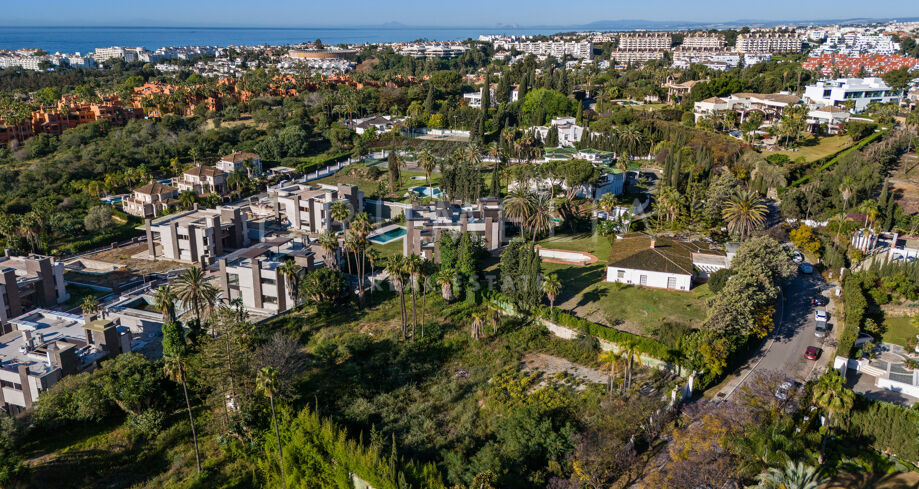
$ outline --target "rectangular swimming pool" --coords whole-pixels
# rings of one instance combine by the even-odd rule
[[[381,244],[385,244],[389,242],[393,241],[406,235],[407,233],[406,228],[398,227],[372,237],[368,239],[375,243]]]

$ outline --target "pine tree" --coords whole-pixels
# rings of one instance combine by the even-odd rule
[[[554,125],[549,128],[545,141],[545,147],[549,148],[550,147],[554,148],[559,146],[559,137],[558,130],[557,126]]]

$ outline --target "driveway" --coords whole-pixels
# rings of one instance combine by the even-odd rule
[[[805,382],[822,372],[831,361],[831,356],[826,350],[835,351],[837,331],[833,303],[826,308],[829,314],[829,332],[826,338],[815,338],[816,324],[812,300],[815,294],[819,292],[832,299],[834,288],[827,285],[819,275],[807,275],[798,273],[784,288],[777,309],[776,327],[757,352],[748,362],[730,377],[715,396],[715,400],[728,400],[748,378],[757,371],[775,370],[785,372],[786,376],[801,382]],[[822,350],[817,362],[803,358],[807,346],[816,346]]]

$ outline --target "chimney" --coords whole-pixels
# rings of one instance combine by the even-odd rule
[[[654,237],[652,237],[650,241],[650,248],[653,249],[655,248],[656,241]]]

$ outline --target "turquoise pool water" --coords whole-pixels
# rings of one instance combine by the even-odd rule
[[[370,238],[368,239],[371,241],[380,244],[384,244],[406,235],[407,231],[403,228],[396,228]]]
[[[423,186],[419,186],[411,189],[412,191],[421,195],[421,196],[428,197],[437,196],[441,194],[441,189],[434,187]]]

